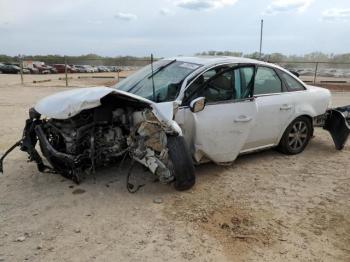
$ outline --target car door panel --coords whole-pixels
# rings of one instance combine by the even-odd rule
[[[245,143],[254,124],[257,112],[257,107],[254,100],[246,100],[247,101],[211,104],[207,104],[203,111],[196,113],[192,113],[188,108],[179,111],[175,120],[180,120],[184,110],[184,123],[180,124],[185,131],[184,134],[185,139],[191,146],[191,150],[196,161],[200,162],[204,157],[217,163],[230,162],[235,160]]]
[[[279,141],[280,135],[284,132],[285,128],[293,119],[295,112],[295,101],[293,98],[293,94],[287,91],[281,79],[274,69],[266,66],[259,66],[257,70],[254,87],[254,95],[256,100],[258,111],[254,127],[247,140],[247,142],[243,149],[243,152],[276,145]]]
[[[244,151],[256,148],[275,145],[279,142],[278,139],[280,135],[284,130],[285,126],[293,120],[295,109],[294,101],[291,93],[279,93],[281,94],[265,95],[256,97],[257,109],[257,114],[255,123],[251,132],[243,149]]]

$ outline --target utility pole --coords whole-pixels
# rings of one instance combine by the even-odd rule
[[[68,57],[64,56],[65,70],[65,81],[66,87],[68,87],[68,83],[67,68],[67,58]]]
[[[20,70],[21,80],[21,84],[24,85],[23,72],[23,56],[19,55]]]
[[[261,22],[261,26],[260,39],[260,47],[259,56],[261,60],[262,54],[262,49],[263,35],[263,31],[264,21],[262,18]]]

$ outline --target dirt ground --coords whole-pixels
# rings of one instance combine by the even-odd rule
[[[273,150],[239,157],[232,166],[225,167],[208,164],[196,167],[197,182],[194,188],[187,192],[176,192],[172,186],[155,183],[152,176],[140,167],[135,170],[134,182],[147,184],[136,194],[129,194],[126,189],[126,169],[119,171],[117,167],[100,170],[95,180],[89,176],[78,186],[58,175],[40,174],[33,163],[27,163],[26,155],[18,150],[14,151],[4,163],[4,175],[0,177],[0,261],[221,261],[350,261],[350,145],[340,152],[336,151],[329,135],[324,130],[316,130],[314,138],[303,154],[295,156],[284,156]],[[0,153],[5,150],[20,137],[29,107],[42,97],[66,89],[62,87],[48,87],[49,83],[37,86],[28,83],[25,87],[7,81],[4,76],[0,76]],[[350,93],[333,93],[334,105],[350,104]],[[82,85],[87,86],[97,83],[86,80]]]

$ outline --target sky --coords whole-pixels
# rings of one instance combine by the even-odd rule
[[[251,53],[259,50],[260,19],[264,19],[263,53],[281,52],[288,55],[295,54],[300,55],[316,51],[328,53],[350,53],[350,0],[186,0],[42,0],[0,0],[0,54],[15,55],[57,54],[64,55],[78,55],[92,53],[105,56],[118,56],[122,55],[147,56],[152,53],[158,57],[181,55],[192,55],[198,52],[212,50]]]

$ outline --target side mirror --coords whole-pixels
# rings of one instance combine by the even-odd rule
[[[199,97],[191,101],[190,106],[191,111],[194,113],[196,113],[202,111],[205,107],[206,100],[205,97]]]

